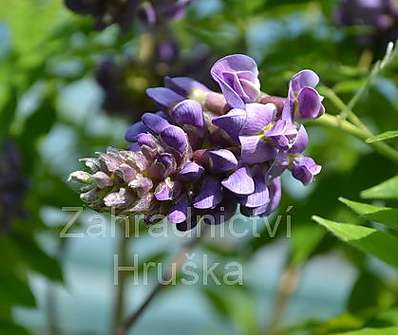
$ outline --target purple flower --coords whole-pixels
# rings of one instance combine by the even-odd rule
[[[395,1],[389,0],[341,0],[335,15],[336,22],[340,25],[347,26],[355,26],[367,28],[359,32],[358,41],[362,46],[369,46],[373,45],[383,47],[390,41],[395,41],[398,37],[398,5]]]
[[[289,86],[288,101],[285,105],[284,112],[285,118],[288,115],[294,118],[309,119],[315,119],[323,115],[325,111],[325,109],[322,103],[323,98],[315,89],[319,82],[319,78],[312,70],[303,70],[293,76]]]
[[[119,25],[121,29],[125,32],[129,30],[137,14],[145,24],[152,26],[165,24],[169,21],[178,19],[184,16],[187,7],[192,0],[171,0],[153,1],[127,0],[123,1],[107,0],[64,0],[65,6],[74,12],[81,15],[88,15],[96,18],[96,29],[100,30],[104,29],[110,25],[115,23]]]
[[[187,77],[165,77],[165,87],[171,89],[177,94],[186,98],[192,95],[195,95],[195,92],[199,91],[203,94],[209,93],[210,91],[206,86],[199,82],[191,78]]]
[[[166,0],[158,1],[145,1],[141,6],[139,15],[145,24],[153,26],[163,24],[168,21],[172,20],[176,20],[181,18],[185,15],[186,9],[191,2],[191,0]]]
[[[227,56],[221,59],[214,64],[211,70],[211,74],[213,78],[219,85],[224,95],[227,102],[231,108],[239,108],[243,109],[246,103],[255,102],[260,94],[260,83],[258,79],[258,70],[255,61],[249,57],[244,55],[233,55],[231,56]]]
[[[293,160],[292,174],[295,178],[299,180],[305,185],[307,185],[313,181],[314,176],[315,176],[320,173],[321,169],[321,166],[315,163],[315,162],[312,158],[302,156],[304,157],[298,157]]]
[[[140,0],[112,1],[114,0],[94,0],[90,1],[84,0],[64,0],[66,7],[78,14],[93,16],[96,20],[96,29],[101,30],[116,22],[123,31],[128,31],[130,28],[135,16],[140,3]]]
[[[192,229],[201,219],[208,224],[219,224],[230,218],[238,207],[243,215],[251,216],[270,215],[279,205],[282,194],[280,176],[289,169],[295,177],[307,185],[322,169],[310,158],[302,155],[310,140],[304,126],[298,122],[304,114],[315,118],[323,112],[321,98],[314,89],[320,79],[312,71],[306,70],[294,76],[290,83],[288,98],[271,97],[266,101],[277,101],[282,104],[260,103],[265,100],[260,95],[257,67],[253,59],[242,55],[232,55],[224,58],[216,63],[211,74],[220,85],[222,94],[211,91],[201,83],[185,77],[165,78],[166,87],[150,88],[146,93],[162,111],[154,113],[144,113],[141,121],[130,126],[126,133],[126,141],[131,142],[130,151],[109,150],[95,159],[85,160],[90,173],[79,171],[72,174],[71,178],[83,184],[81,198],[94,208],[104,210],[114,207],[120,212],[136,212],[144,214],[146,223],[159,222],[158,216],[163,215],[180,230]],[[309,89],[317,95],[309,94]]]

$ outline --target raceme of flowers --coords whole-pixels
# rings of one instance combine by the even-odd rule
[[[370,44],[385,44],[390,41],[398,38],[398,2],[395,0],[342,0],[340,3],[336,13],[337,22],[342,25],[349,26],[362,26],[366,28],[360,35],[360,42],[365,45]]]
[[[89,172],[77,171],[69,177],[83,184],[81,198],[96,210],[105,211],[112,207],[120,213],[143,213],[147,223],[158,222],[165,217],[180,230],[186,230],[195,226],[200,218],[206,223],[215,224],[227,221],[240,206],[240,212],[246,216],[267,216],[278,207],[282,194],[280,176],[286,170],[290,170],[293,176],[307,186],[322,169],[312,158],[303,155],[309,140],[305,127],[300,122],[306,119],[316,119],[324,113],[323,99],[315,89],[320,79],[312,70],[304,70],[294,75],[290,82],[287,98],[269,96],[261,92],[257,66],[254,60],[247,56],[238,54],[225,57],[216,62],[211,69],[211,75],[218,84],[222,93],[210,91],[206,86],[187,77],[165,78],[165,87],[149,88],[146,93],[157,105],[158,111],[154,113],[145,113],[140,121],[128,128],[125,137],[130,144],[129,150],[121,151],[111,148],[97,157],[84,160]]]
[[[78,14],[93,16],[96,20],[96,29],[101,30],[115,23],[119,25],[122,31],[128,31],[137,15],[142,19],[144,23],[150,26],[159,24],[182,17],[185,13],[186,8],[191,0],[171,0],[153,1],[131,0],[64,0],[65,4],[69,9]]]

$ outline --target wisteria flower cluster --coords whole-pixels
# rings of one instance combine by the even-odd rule
[[[398,2],[394,0],[342,0],[340,3],[336,13],[337,22],[342,25],[349,26],[360,26],[367,27],[368,31],[361,33],[360,38],[360,42],[365,45],[372,44],[385,44],[390,41],[398,39]]]
[[[184,15],[186,7],[191,0],[170,0],[154,1],[132,0],[64,0],[65,4],[69,9],[78,14],[91,16],[96,19],[96,29],[101,30],[114,23],[118,24],[123,31],[128,31],[137,15],[148,25],[154,25],[166,21],[180,18]]]
[[[290,82],[287,98],[269,96],[261,92],[257,66],[254,60],[247,56],[238,54],[225,57],[216,62],[211,69],[211,75],[220,87],[222,93],[213,92],[202,84],[187,77],[165,78],[165,87],[149,88],[146,93],[157,104],[158,112],[144,114],[141,121],[128,128],[125,137],[131,144],[128,151],[121,151],[111,148],[94,159],[85,159],[89,172],[77,171],[70,178],[85,184],[81,196],[90,206],[99,210],[108,210],[113,207],[124,213],[143,213],[147,223],[154,223],[165,217],[180,230],[186,230],[195,226],[200,218],[206,223],[217,224],[227,220],[239,209],[244,216],[267,216],[278,207],[282,194],[280,176],[286,170],[290,170],[293,176],[307,186],[322,169],[312,158],[302,155],[310,140],[301,120],[319,118],[324,112],[323,99],[315,89],[320,79],[312,70],[304,70],[294,75]]]

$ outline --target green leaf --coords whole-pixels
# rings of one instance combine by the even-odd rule
[[[298,266],[306,262],[318,245],[326,233],[319,227],[312,225],[302,225],[294,228],[294,234],[292,234],[291,253],[291,264]]]
[[[323,226],[335,235],[342,240],[359,249],[363,252],[374,256],[394,267],[398,269],[398,239],[392,236],[372,228],[348,224],[334,222],[334,221],[327,220],[317,216],[313,216],[313,220],[314,220]]]
[[[31,291],[27,282],[17,277],[16,274],[7,270],[7,271],[0,272],[0,280],[1,284],[0,291],[0,301],[5,305],[11,306],[18,305],[28,307],[35,307],[36,305],[35,297]]]
[[[356,331],[348,332],[336,334],[333,335],[398,335],[398,327],[391,327],[389,328],[378,328],[372,329],[368,328]]]
[[[393,229],[398,230],[398,210],[392,208],[375,206],[363,203],[356,202],[343,198],[339,198],[339,200],[356,212],[358,214],[362,216],[366,219],[378,222],[384,224]]]
[[[393,199],[397,200],[398,198],[398,176],[395,176],[385,181],[378,185],[372,187],[368,189],[361,192],[361,197],[367,199]]]
[[[348,310],[352,313],[360,313],[365,311],[380,310],[384,309],[394,302],[394,294],[390,288],[381,280],[379,276],[368,271],[361,272],[352,289],[348,302]]]
[[[378,324],[379,324],[391,327],[394,326],[394,327],[398,326],[398,308],[396,307],[387,310],[383,310],[378,314],[377,314],[374,320]],[[394,295],[393,291],[391,289],[390,292]]]
[[[14,232],[13,237],[13,241],[17,247],[19,252],[24,260],[27,264],[32,270],[37,272],[54,281],[63,282],[63,275],[62,270],[59,263],[54,257],[50,256],[42,250],[32,236],[21,233]]]
[[[365,141],[368,143],[372,143],[380,141],[382,141],[398,137],[398,130],[394,131],[387,131],[383,133],[370,137]]]
[[[29,335],[28,331],[22,327],[16,324],[12,321],[1,317],[0,320],[0,335],[11,335],[9,334],[16,335]]]
[[[26,57],[30,57],[33,54],[38,55],[43,49],[43,45],[40,44],[59,21],[60,23],[62,19],[61,12],[63,8],[62,2],[56,1],[21,0],[12,3],[12,5],[6,0],[0,0],[0,5],[2,9],[0,16],[1,21],[8,24],[12,33],[12,41],[14,48]],[[32,16],[36,15],[40,13],[40,20],[31,20]]]

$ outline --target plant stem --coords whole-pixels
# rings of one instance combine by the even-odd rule
[[[199,231],[192,239],[185,243],[181,250],[178,253],[170,265],[167,270],[163,275],[162,283],[158,283],[144,301],[135,312],[128,317],[122,324],[117,331],[116,335],[127,335],[128,331],[132,328],[142,315],[150,304],[159,293],[171,283],[175,280],[177,274],[184,264],[186,260],[187,255],[199,242],[204,235],[204,231]]]
[[[367,130],[362,129],[356,126],[351,123],[336,116],[325,114],[320,118],[311,122],[314,124],[340,129],[347,133],[352,135],[364,141],[373,135],[372,133]],[[372,146],[379,154],[383,155],[398,164],[398,151],[386,144],[381,142],[375,142],[368,145]]]
[[[283,274],[282,274],[277,296],[269,328],[265,332],[266,335],[274,335],[278,334],[279,325],[285,313],[288,306],[290,300],[292,296],[296,290],[299,282],[301,272],[298,268],[292,265],[289,265]]]
[[[47,297],[46,295],[47,303],[48,329],[48,335],[61,335],[62,333],[60,326],[58,308],[57,293],[56,288],[52,283],[48,282],[47,285]],[[63,261],[65,255],[67,250],[67,240],[61,240],[58,247],[57,254],[59,261]]]
[[[370,131],[368,129],[356,115],[352,110],[351,107],[347,106],[336,94],[334,91],[329,88],[325,87],[322,87],[321,92],[339,109],[341,113],[338,117],[343,120],[345,120],[345,116],[356,126],[361,129],[368,132],[370,135],[367,137],[372,136],[372,135]],[[350,101],[354,101],[354,99]]]
[[[124,271],[118,271],[118,282],[115,293],[114,312],[112,324],[112,329],[111,334],[114,334],[115,331],[124,318],[125,310],[125,306],[126,302],[125,295],[128,273]],[[128,262],[129,256],[128,258],[129,237],[125,235],[125,230],[121,227],[120,227],[118,243],[118,258],[121,265],[126,266]]]

